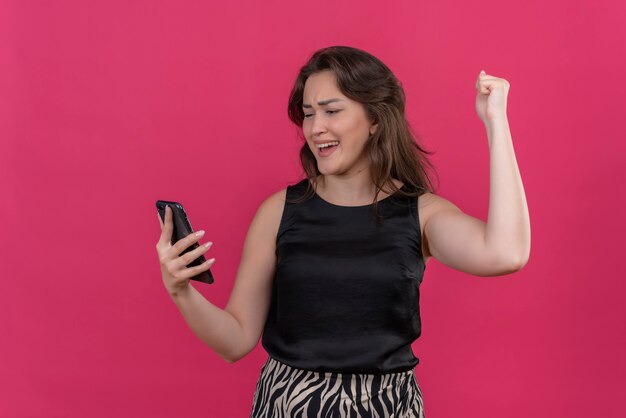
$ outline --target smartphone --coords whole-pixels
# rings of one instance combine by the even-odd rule
[[[172,212],[172,216],[173,228],[171,241],[172,245],[183,238],[194,232],[182,204],[177,202],[161,200],[157,200],[156,203],[157,210],[163,222],[165,222],[165,210],[166,206],[169,206]],[[209,269],[189,279],[209,284],[214,282],[213,276]],[[192,267],[200,265],[206,261],[204,255],[201,255],[185,267]],[[185,249],[179,256],[180,256],[199,247],[198,241],[194,243]]]

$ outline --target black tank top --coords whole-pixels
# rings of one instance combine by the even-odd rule
[[[419,361],[410,346],[421,334],[419,290],[425,268],[421,248],[421,237],[416,198],[401,198],[395,194],[378,201],[379,212],[385,217],[378,226],[371,205],[362,206],[338,206],[324,200],[316,194],[302,204],[286,202],[276,240],[277,262],[270,307],[264,329],[262,344],[268,355],[293,367],[321,372],[370,373],[375,374],[411,370]],[[306,190],[308,178],[287,187],[287,199],[301,196]]]

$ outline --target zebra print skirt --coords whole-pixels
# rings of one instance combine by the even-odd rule
[[[263,366],[255,390],[252,410],[250,418],[345,417],[363,418],[367,417],[394,418],[424,418],[424,408],[422,394],[415,377],[414,369],[408,371],[383,374],[377,374],[318,372],[294,368],[279,361],[270,356]]]

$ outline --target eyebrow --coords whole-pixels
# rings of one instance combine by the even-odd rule
[[[322,106],[330,103],[342,101],[344,100],[337,98],[332,98],[326,100],[318,101],[318,105]],[[303,103],[302,106],[304,108],[310,108],[313,107],[309,104]]]

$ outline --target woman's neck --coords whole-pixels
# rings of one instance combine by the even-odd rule
[[[317,194],[324,199],[338,204],[351,206],[356,205],[366,205],[371,203],[374,199],[376,193],[376,189],[374,184],[369,177],[360,176],[360,178],[340,178],[336,176],[330,176],[318,175],[316,184],[312,182]],[[390,194],[381,190],[378,195],[377,200],[382,200]],[[397,188],[402,187],[402,182],[393,178],[393,182]]]

